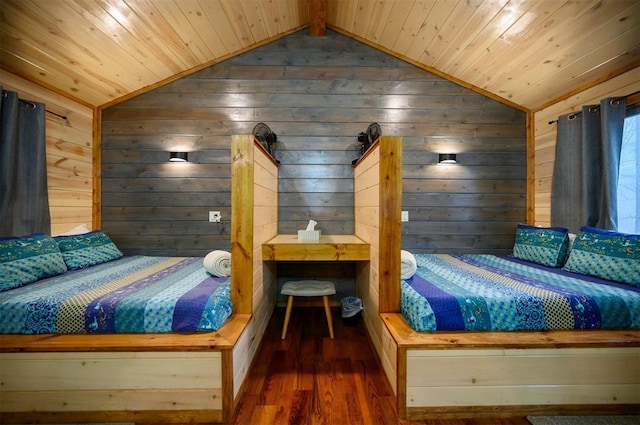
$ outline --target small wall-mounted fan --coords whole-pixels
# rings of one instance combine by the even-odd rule
[[[271,130],[269,126],[264,123],[258,123],[253,129],[253,134],[268,152],[274,157],[275,147],[277,143],[277,135]]]
[[[357,139],[360,144],[360,156],[362,156],[370,147],[381,135],[381,126],[377,123],[371,123],[367,128],[365,132],[360,132],[357,137]],[[353,163],[354,163],[358,160],[354,160]]]

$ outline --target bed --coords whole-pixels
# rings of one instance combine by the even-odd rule
[[[80,269],[68,271],[61,275],[43,279],[24,286],[0,292],[0,334],[77,334],[192,332],[204,332],[217,331],[232,313],[230,293],[230,276],[212,276],[203,266],[203,258],[130,256]]]
[[[584,412],[595,413],[639,413],[640,406],[640,235],[630,235],[583,226],[578,235],[571,235],[566,228],[519,225],[516,230],[513,253],[509,256],[422,254],[415,255],[415,274],[401,281],[401,318],[388,314],[385,318],[398,343],[402,382],[400,406],[404,415],[410,417],[426,417],[440,414],[461,415],[461,408],[474,415]]]
[[[1,423],[126,422],[157,423],[224,423],[232,416],[246,376],[276,302],[275,289],[275,272],[263,266],[260,255],[261,243],[277,234],[277,163],[251,135],[232,136],[231,151],[232,162],[231,261],[238,266],[230,277],[213,277],[203,269],[203,258],[175,257],[122,256],[114,245],[90,254],[72,242],[74,238],[55,238],[64,261],[51,252],[45,252],[38,267],[24,267],[20,273],[26,284],[16,285],[0,272],[2,333],[0,337],[0,400],[0,419]],[[40,235],[34,246],[51,245],[51,237]],[[17,301],[26,299],[30,303],[25,312],[17,310]],[[102,256],[114,257],[91,265],[86,262]],[[91,239],[106,238],[100,232]],[[113,289],[111,299],[105,294]]]
[[[410,326],[417,331],[540,331],[566,329],[640,329],[640,288],[599,278],[587,276],[529,262],[510,256],[416,254],[417,270],[413,276],[401,282],[401,311]]]
[[[493,310],[485,305],[477,311],[484,315],[475,316],[472,309],[466,308],[466,298],[458,294],[456,288],[441,284],[447,288],[427,285],[427,295],[443,298],[444,306],[436,307],[437,314],[403,287],[401,279],[402,140],[400,136],[383,136],[354,166],[355,235],[371,245],[371,261],[357,270],[357,290],[364,304],[363,318],[366,328],[397,398],[398,415],[405,419],[524,416],[534,414],[637,414],[640,410],[640,332],[637,327],[638,317],[636,281],[607,283],[597,279],[613,280],[606,276],[595,276],[590,273],[617,271],[620,267],[597,267],[577,254],[570,265],[573,270],[562,270],[567,256],[584,250],[540,249],[523,246],[522,256],[538,259],[543,262],[558,260],[550,267],[562,274],[577,273],[586,286],[607,285],[595,292],[623,292],[631,296],[631,300],[578,302],[581,296],[564,289],[554,297],[572,317],[548,326],[539,311],[530,313],[538,317],[536,326],[491,317]],[[470,267],[464,260],[480,260],[474,257],[435,256],[433,261],[462,263]],[[625,267],[638,268],[638,249],[620,244],[620,249],[633,253]],[[595,307],[613,313],[613,318],[595,320]],[[428,315],[440,317],[443,328],[421,321]],[[409,313],[411,300],[422,305],[417,312]],[[582,317],[575,315],[581,305],[585,308]],[[519,312],[516,308],[513,318],[526,313],[526,308]],[[486,331],[479,328],[481,323],[488,325]],[[511,261],[521,267],[523,261]],[[412,320],[419,330],[409,326]],[[618,307],[623,317],[616,317]],[[492,270],[494,276],[504,273]],[[525,291],[524,298],[532,299]]]
[[[54,238],[41,234],[0,240],[0,248],[5,258],[17,250],[13,261],[4,261],[0,267],[0,285],[5,288],[0,294],[0,332],[4,348],[21,334],[52,340],[89,334],[98,338],[106,334],[119,338],[142,341],[160,334],[179,335],[219,331],[231,315],[230,277],[225,275],[212,276],[203,265],[203,258],[189,257],[175,257],[123,256],[106,234],[96,231]],[[77,345],[71,354],[47,353],[2,353],[2,419],[21,419],[17,412],[28,413],[29,409],[52,411],[62,405],[73,411],[105,409],[110,410],[124,401],[135,410],[143,411],[154,386],[161,384],[172,390],[152,400],[157,409],[168,402],[180,405],[181,398],[175,390],[187,391],[195,402],[213,420],[221,410],[222,383],[221,379],[222,359],[220,352],[171,356],[144,352],[124,357],[110,352],[83,352],[84,343]],[[152,369],[166,368],[173,373],[187,370],[183,362],[187,360],[211,371],[195,376],[191,373],[177,379],[166,379]],[[29,343],[18,350],[30,350]],[[13,417],[3,412],[16,412]],[[72,245],[77,249],[63,249]],[[85,395],[90,388],[92,396]],[[57,245],[62,252],[53,249]],[[115,368],[108,365],[120,364]]]

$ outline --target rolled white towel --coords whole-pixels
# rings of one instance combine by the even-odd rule
[[[217,277],[226,277],[231,275],[231,255],[229,252],[221,250],[214,250],[206,255],[203,261],[203,265],[206,270],[211,274]]]
[[[401,249],[401,279],[405,280],[411,278],[415,273],[417,269],[417,264],[414,255],[407,251]]]

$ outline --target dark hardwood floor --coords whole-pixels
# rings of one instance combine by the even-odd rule
[[[268,325],[265,337],[249,373],[232,424],[237,425],[261,424],[322,425],[376,425],[381,424],[420,425],[463,425],[498,424],[529,425],[525,417],[493,419],[489,418],[409,421],[398,419],[395,408],[395,398],[361,320],[356,326],[344,326],[338,309],[333,310],[335,338],[330,340],[323,309],[314,307],[294,307],[286,340],[280,338],[285,308],[277,308]]]

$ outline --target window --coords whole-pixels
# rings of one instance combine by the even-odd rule
[[[624,123],[623,136],[617,193],[618,211],[618,231],[626,233],[640,234],[640,104],[627,109],[627,116]]]

